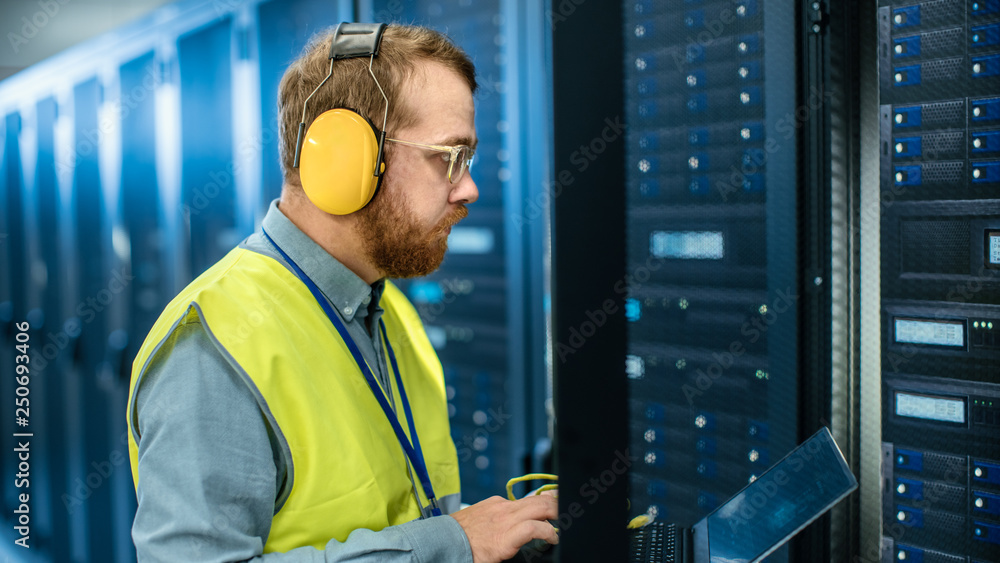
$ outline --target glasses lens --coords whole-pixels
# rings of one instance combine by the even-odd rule
[[[453,184],[459,182],[465,174],[466,170],[471,164],[474,153],[469,147],[461,147],[451,165],[451,170],[450,180]]]
[[[465,149],[460,147],[458,150],[451,153],[452,159],[449,165],[449,179],[450,183],[457,183],[461,180],[465,170],[465,163],[464,161]]]

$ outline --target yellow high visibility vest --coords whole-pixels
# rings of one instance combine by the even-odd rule
[[[142,434],[134,414],[135,390],[150,360],[178,325],[199,320],[214,344],[238,362],[247,385],[256,390],[261,409],[288,443],[292,461],[289,470],[291,493],[274,517],[264,552],[283,552],[302,546],[324,547],[331,537],[343,542],[354,529],[377,530],[419,518],[420,510],[414,499],[404,451],[344,342],[303,282],[275,259],[238,247],[191,283],[165,309],[146,338],[133,365],[128,404],[129,450],[134,485],[139,487],[138,444]],[[395,352],[435,494],[439,499],[460,492],[457,452],[450,436],[443,371],[415,310],[400,290],[387,281],[381,301],[388,338]],[[409,433],[395,381],[392,377],[394,406],[402,427]],[[421,504],[429,503],[417,479]]]

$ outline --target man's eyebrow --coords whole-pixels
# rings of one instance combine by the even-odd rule
[[[475,149],[478,143],[478,139],[474,139],[469,137],[461,136],[457,136],[455,137],[451,137],[445,140],[440,144],[443,146],[459,146],[463,145],[468,146],[473,149]]]

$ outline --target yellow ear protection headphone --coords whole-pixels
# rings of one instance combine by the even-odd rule
[[[302,187],[308,198],[320,209],[333,215],[345,215],[360,210],[370,201],[380,186],[385,169],[383,154],[388,107],[388,100],[372,70],[372,63],[379,50],[381,40],[386,24],[345,23],[338,24],[329,52],[330,68],[327,76],[305,100],[299,126],[293,167],[298,168]],[[331,78],[334,60],[370,56],[368,69],[385,102],[385,111],[381,131],[364,116],[352,109],[340,108],[325,111],[312,122],[304,136],[306,110],[309,99]]]

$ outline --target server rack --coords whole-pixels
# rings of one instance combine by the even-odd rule
[[[87,325],[81,332],[74,362],[80,378],[81,400],[70,421],[80,434],[76,441],[81,444],[81,459],[99,463],[111,451],[110,436],[119,424],[114,424],[112,416],[122,410],[108,396],[121,381],[107,363],[109,339],[115,320],[112,316],[117,312],[113,293],[107,286],[112,277],[107,274],[117,268],[118,262],[110,250],[114,208],[111,204],[121,187],[113,185],[104,161],[109,148],[107,144],[93,141],[93,134],[101,129],[101,108],[107,84],[95,77],[75,85],[73,91],[73,115],[76,147],[86,147],[77,154],[73,179],[73,202],[76,232],[74,253],[79,257],[80,284],[74,301],[87,304],[81,311],[81,322]],[[81,515],[75,522],[79,531],[72,549],[85,558],[111,559],[112,542],[94,542],[89,530],[98,526],[102,517],[112,514],[111,495],[106,493],[82,498]],[[97,478],[85,483],[92,469],[78,466],[72,478],[85,484],[85,489],[96,489]],[[94,411],[84,412],[84,405],[96,407]],[[82,233],[92,233],[89,238]]]
[[[605,9],[587,6],[553,10],[556,63],[556,121],[556,170],[585,162],[600,170],[577,169],[571,188],[555,201],[553,333],[557,346],[578,344],[555,360],[559,465],[567,497],[560,507],[574,527],[563,534],[559,551],[570,560],[592,553],[615,558],[618,523],[638,513],[690,526],[821,424],[831,426],[852,465],[857,465],[855,337],[834,330],[855,330],[856,208],[856,54],[848,41],[856,4],[733,1],[660,3],[636,0]],[[856,522],[850,505],[804,531],[791,546],[771,556],[777,560],[838,560],[856,553]],[[608,115],[623,114],[623,153],[605,138],[597,159],[584,151],[595,138],[581,131],[579,115]],[[600,459],[616,452],[632,452],[627,488],[601,481]],[[579,86],[582,74],[623,85],[620,100]],[[603,371],[606,356],[624,359],[624,382]],[[572,221],[602,225],[600,243]],[[565,62],[562,74],[559,54],[587,59],[586,69]],[[562,287],[563,276],[589,277],[582,287]],[[583,516],[571,512],[575,502],[584,508]],[[833,240],[834,231],[846,235],[847,241]],[[588,249],[584,258],[575,247],[582,243]]]
[[[235,194],[233,183],[220,182],[217,178],[226,171],[219,163],[234,163],[232,131],[231,57],[206,58],[205,53],[229,53],[233,22],[231,18],[224,19],[178,38],[177,54],[180,72],[181,141],[182,151],[182,199],[187,207],[187,218],[189,225],[189,250],[184,254],[190,257],[189,270],[195,277],[210,266],[242,239],[241,233],[234,232],[235,222],[234,210]],[[214,135],[204,135],[203,123],[213,123]]]
[[[142,100],[136,99],[127,119],[121,122],[122,145],[129,148],[129,158],[122,161],[122,185],[127,186],[144,186],[144,189],[123,189],[121,196],[121,213],[124,229],[130,242],[128,256],[129,270],[132,280],[127,308],[131,311],[126,350],[118,367],[123,375],[130,370],[130,360],[138,353],[144,331],[151,327],[167,302],[166,298],[170,287],[167,260],[169,250],[164,240],[166,232],[161,188],[156,176],[156,119],[155,96],[149,86],[163,80],[161,64],[152,50],[123,63],[120,69],[120,84],[122,93],[142,92]]]
[[[22,114],[33,114],[31,106],[12,111],[8,107],[2,112],[4,117],[3,170],[2,185],[4,211],[1,215],[0,233],[4,234],[1,252],[8,268],[4,268],[2,287],[6,293],[0,303],[0,318],[3,322],[5,349],[0,355],[6,365],[15,365],[15,355],[21,354],[15,347],[15,335],[22,332],[16,326],[30,318],[32,328],[44,322],[39,305],[40,293],[32,288],[26,272],[32,262],[34,248],[26,243],[25,237],[34,227],[34,216],[21,210],[34,208],[32,195],[27,188],[32,175],[23,175],[25,151],[20,148],[24,122]],[[16,455],[3,457],[3,470],[13,477],[4,488],[3,501],[9,515],[20,506],[19,492],[25,492],[22,484],[15,482],[21,478],[14,477],[19,471],[19,459]],[[14,411],[2,424],[3,436],[0,441],[5,451],[11,451],[20,446],[14,434],[33,433],[34,428],[15,425]],[[45,514],[48,502],[38,502],[40,510],[35,515],[41,528],[55,525],[50,518],[54,513]],[[5,377],[2,386],[5,399],[13,401],[16,396],[14,377]],[[39,456],[47,454],[47,444],[40,440],[32,441],[31,447]],[[37,342],[45,334],[37,330],[28,330],[29,342]],[[43,490],[37,492],[44,500],[47,491]],[[11,485],[20,485],[16,491]],[[12,370],[3,373],[14,375]],[[41,159],[44,168],[45,157]],[[16,533],[12,527],[10,534]]]
[[[715,2],[697,6],[626,2],[626,99],[631,127],[627,136],[628,267],[636,273],[628,293],[631,448],[643,452],[643,463],[632,470],[632,510],[690,526],[793,447],[798,438],[798,325],[800,290],[797,267],[796,185],[797,130],[801,123],[795,121],[795,18],[792,4],[753,2]],[[647,280],[640,277],[645,266],[650,272]]]
[[[1000,3],[993,1],[940,0],[924,2],[880,2],[878,10],[879,126],[880,195],[884,209],[881,222],[881,378],[882,410],[881,561],[995,561],[1000,550],[1000,422],[1000,280],[1000,255],[1000,201],[995,190],[1000,182],[1000,98]]]
[[[61,260],[60,233],[58,229],[38,229],[37,225],[51,225],[58,224],[60,198],[56,164],[55,139],[58,103],[51,97],[37,102],[35,113],[38,126],[38,155],[36,179],[36,202],[37,218],[34,222],[39,256],[44,263],[47,283],[35,287],[41,296],[40,310],[54,312],[62,310],[62,297],[59,283],[49,283],[49,276],[55,282],[69,270]],[[37,516],[44,538],[68,531],[69,517],[53,486],[55,482],[66,481],[67,454],[60,445],[65,442],[67,424],[62,409],[63,397],[42,386],[34,386],[35,396],[38,401],[41,412],[53,412],[54,416],[40,420],[36,427],[46,443],[41,456],[43,465],[51,469],[51,477],[38,480],[36,492],[39,496]],[[41,344],[69,345],[69,335],[56,332],[54,338]],[[63,353],[49,361],[53,366],[65,365],[64,358],[70,354]],[[68,558],[67,546],[60,547],[50,543],[47,547],[59,551],[62,556]],[[60,329],[56,315],[51,315],[50,325]],[[57,377],[64,371],[54,366],[49,371]],[[44,322],[40,328],[48,328]]]

